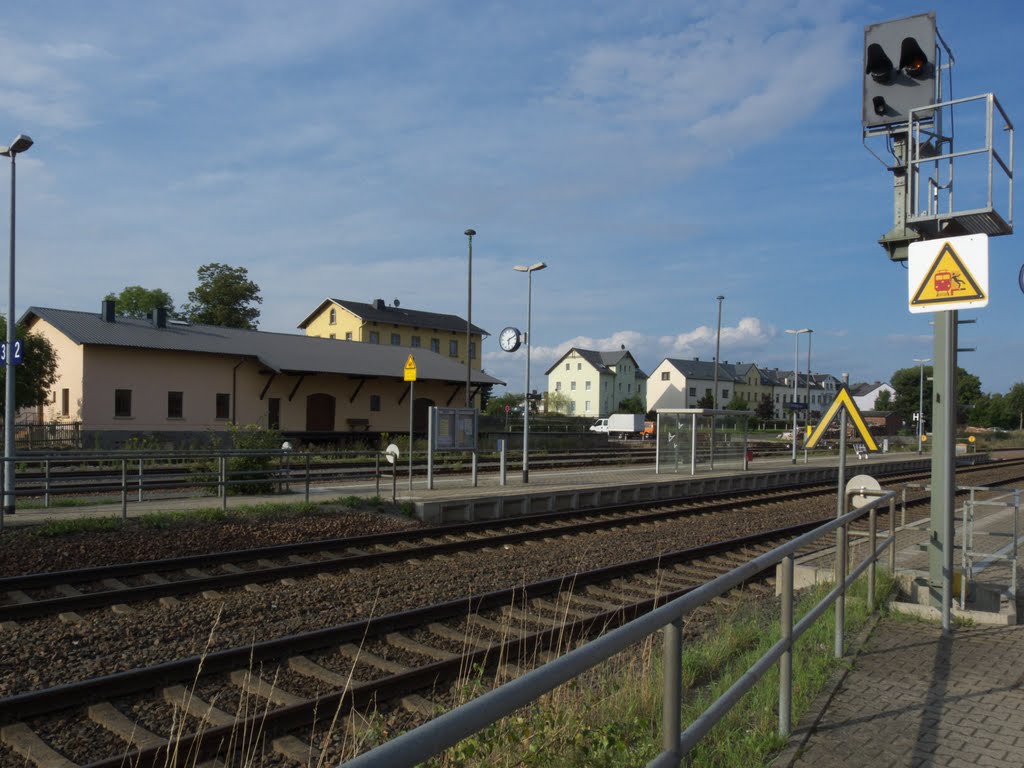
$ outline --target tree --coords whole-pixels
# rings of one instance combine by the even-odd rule
[[[218,263],[212,263],[200,267],[196,273],[200,284],[188,294],[189,303],[182,310],[183,317],[192,323],[256,330],[260,311],[254,304],[262,304],[259,286],[249,279],[247,270],[243,267],[234,267]]]
[[[550,413],[555,413],[570,414],[571,398],[563,392],[559,391],[549,391],[547,394],[547,411]]]
[[[886,389],[882,389],[879,393],[875,400],[873,408],[877,411],[889,411],[892,407],[892,393]]]
[[[741,398],[736,394],[728,403],[725,407],[726,410],[746,411],[750,410],[749,403]]]
[[[697,407],[704,409],[709,409],[713,408],[714,404],[714,400],[712,395],[709,391],[697,401]]]
[[[916,366],[897,370],[892,376],[891,385],[896,392],[896,398],[892,409],[900,415],[905,423],[912,423],[913,415],[918,409],[921,369]],[[980,379],[962,368],[957,368],[957,394],[958,414],[957,419],[960,424],[973,423],[975,419],[975,406],[984,405]],[[932,422],[931,417],[933,397],[933,387],[932,382],[933,370],[932,366],[924,366],[923,404],[926,429]]]
[[[1018,382],[1013,385],[1005,397],[1007,409],[1017,416],[1017,429],[1024,430],[1024,382]]]
[[[39,406],[48,402],[48,397],[57,380],[58,355],[48,340],[36,334],[28,333],[23,324],[16,327],[16,338],[23,342],[22,363],[16,366],[12,366],[15,370],[15,403],[16,409]],[[0,404],[6,409],[6,366],[0,366]],[[6,339],[6,319],[0,316],[0,337]]]
[[[758,404],[755,413],[756,417],[763,423],[773,420],[774,416],[774,409],[770,395],[764,395]]]
[[[633,395],[624,399],[619,402],[617,412],[624,413],[642,414],[645,413],[644,403],[638,395]]]
[[[152,310],[160,307],[165,308],[170,316],[174,316],[174,304],[170,295],[161,289],[147,289],[141,286],[127,286],[118,294],[110,293],[105,296],[105,300],[114,300],[119,314],[129,317],[142,318],[150,316]]]
[[[487,406],[485,411],[488,415],[495,416],[505,416],[505,407],[508,406],[512,410],[520,409],[525,397],[522,393],[507,393],[497,397],[493,397],[488,400]]]

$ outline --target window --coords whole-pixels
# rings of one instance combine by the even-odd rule
[[[578,371],[582,370],[582,364],[583,363],[579,362],[577,364],[577,369]]]
[[[177,391],[169,391],[167,398],[167,418],[172,419],[179,419],[183,418],[183,392]]]
[[[370,411],[375,412],[379,412],[381,409],[381,400],[380,395],[370,395]]]
[[[692,397],[696,397],[696,387],[694,386],[689,388],[689,395]]]
[[[370,343],[377,344],[379,343],[379,332],[375,331],[371,331],[369,335],[369,339]]]
[[[329,314],[329,325],[336,325],[336,309],[331,307]]]
[[[227,393],[217,393],[215,397],[215,418],[220,419],[230,419],[230,406],[231,396]]]
[[[63,388],[61,391],[61,416],[70,416],[70,394],[68,388]]]
[[[722,392],[722,398],[727,400],[729,397],[729,390],[727,389],[723,389]]]
[[[128,389],[115,389],[114,414],[115,418],[130,418],[132,415],[132,391]]]
[[[440,354],[440,339],[436,338],[431,338],[430,345],[430,351]]]
[[[330,339],[336,339],[336,334],[334,333],[330,333],[329,336]]]
[[[665,371],[661,372],[661,380],[664,381],[669,381],[670,379],[670,372],[668,371]]]
[[[562,388],[562,386],[561,382],[556,382],[555,385],[555,390],[556,392],[560,392]]]
[[[585,413],[590,411],[591,407],[591,401],[587,400],[589,401],[585,401],[585,406],[584,411]]]
[[[401,344],[401,337],[399,333],[392,333],[390,339],[391,337],[391,345],[400,346]]]
[[[476,359],[476,342],[472,340],[469,344],[469,359]]]
[[[280,429],[280,398],[268,398],[268,429]]]
[[[352,340],[353,336],[352,331],[347,331],[349,332],[345,332],[345,340]]]
[[[449,340],[449,357],[458,357],[458,340]]]
[[[421,348],[421,336],[411,336],[411,346],[414,348]]]
[[[713,394],[711,388],[706,388],[705,391],[705,397],[709,397]]]
[[[573,380],[570,384],[570,389],[571,391],[575,391],[576,389],[576,382],[574,381]]]
[[[591,391],[592,387],[592,382],[588,379],[585,383],[585,390],[587,391]]]
[[[567,362],[565,365],[565,370],[570,370],[570,363]]]

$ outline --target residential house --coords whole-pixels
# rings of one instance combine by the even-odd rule
[[[712,361],[701,361],[698,357],[691,360],[665,358],[652,372],[647,384],[647,410],[687,408],[696,408],[701,399],[713,396],[716,364]],[[737,375],[733,367],[723,364],[718,366],[718,392],[717,401],[720,409],[727,405],[738,388],[746,385],[746,380]]]
[[[308,336],[189,324],[168,319],[164,310],[156,310],[150,319],[117,317],[114,301],[104,301],[100,313],[32,307],[21,317],[29,331],[48,339],[58,354],[58,373],[50,403],[42,410],[45,421],[80,421],[85,445],[118,445],[134,434],[156,434],[184,442],[227,432],[231,424],[268,426],[300,439],[329,440],[350,432],[409,432],[411,396],[414,431],[425,432],[428,407],[464,404],[466,366],[428,349],[327,340]],[[404,381],[405,364],[411,352],[416,352],[417,377],[414,386]],[[504,383],[476,369],[472,373],[472,386]]]
[[[887,383],[877,381],[872,383],[857,383],[849,387],[850,395],[858,409],[862,412],[875,410],[875,405],[878,398],[883,392],[888,392],[891,404],[895,404],[896,394],[895,389]]]
[[[622,348],[616,351],[604,352],[573,347],[555,362],[546,372],[548,382],[547,389],[549,393],[556,392],[565,394],[569,399],[569,414],[599,418],[616,412],[621,401],[635,396],[646,403],[647,377],[629,351]]]

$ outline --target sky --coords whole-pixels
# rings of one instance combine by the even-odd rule
[[[204,263],[244,266],[262,294],[260,330],[291,333],[324,298],[399,301],[403,307],[467,316],[467,228],[473,228],[472,321],[492,335],[483,344],[483,367],[518,393],[525,387],[525,349],[505,354],[496,342],[503,326],[527,327],[528,279],[512,266],[546,262],[532,277],[532,388],[544,389],[544,372],[572,346],[600,350],[628,349],[648,374],[666,357],[713,359],[721,301],[720,359],[774,368],[806,367],[807,335],[796,345],[786,329],[811,328],[811,368],[855,381],[881,381],[933,354],[930,315],[908,313],[908,273],[876,244],[892,224],[892,176],[862,142],[860,119],[864,25],[932,10],[954,55],[953,96],[994,92],[1012,120],[1024,119],[1024,78],[1020,77],[1024,6],[1012,1],[907,3],[830,0],[742,0],[539,2],[377,0],[372,3],[177,0],[173,3],[42,1],[6,7],[0,26],[0,144],[27,133],[36,144],[17,160],[16,316],[32,305],[99,312],[102,297],[130,285],[164,289],[183,306]],[[1024,297],[1017,281],[1024,256],[1011,235],[989,243],[990,304],[963,313],[960,366],[981,377],[983,392],[1005,392],[1024,377]]]

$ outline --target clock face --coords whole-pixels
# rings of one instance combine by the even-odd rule
[[[513,352],[519,348],[521,341],[521,335],[518,329],[511,327],[505,327],[499,335],[499,345],[504,351]]]

